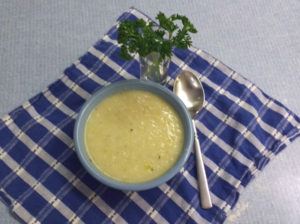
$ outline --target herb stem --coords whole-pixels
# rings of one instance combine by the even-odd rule
[[[172,38],[173,32],[169,32],[169,40],[173,39]]]
[[[147,56],[145,57],[147,68],[147,74],[152,74],[152,70],[153,70],[152,66],[148,66],[150,65],[149,62],[150,64],[149,59],[149,57]]]
[[[159,78],[161,76],[159,66],[159,61],[158,60],[155,52],[152,52],[151,54],[153,61],[153,63],[157,71]]]

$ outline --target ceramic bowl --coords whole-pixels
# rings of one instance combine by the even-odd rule
[[[108,85],[92,95],[88,101],[83,105],[75,123],[74,134],[75,148],[80,161],[86,170],[96,179],[102,183],[113,188],[126,191],[138,191],[153,188],[171,179],[184,165],[191,151],[193,144],[193,135],[194,137],[192,121],[188,111],[180,99],[167,88],[154,82],[141,80],[127,80],[125,81],[121,81]],[[84,139],[84,131],[87,120],[92,110],[102,101],[106,98],[116,93],[129,90],[141,90],[150,92],[157,95],[167,101],[177,112],[182,122],[184,130],[184,141],[181,155],[180,156],[177,161],[166,173],[159,177],[150,181],[136,184],[125,183],[112,179],[100,172],[90,160],[86,151]]]

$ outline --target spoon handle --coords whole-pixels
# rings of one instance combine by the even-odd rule
[[[206,174],[202,157],[202,155],[199,142],[198,139],[197,131],[195,126],[195,122],[193,120],[194,133],[195,137],[194,142],[194,148],[196,160],[196,165],[198,177],[198,188],[199,186],[200,195],[201,205],[203,209],[207,209],[212,208],[212,204],[210,196],[209,188],[208,186]]]

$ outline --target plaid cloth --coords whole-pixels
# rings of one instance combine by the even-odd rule
[[[193,47],[184,51],[175,49],[169,71],[167,85],[171,90],[175,77],[183,70],[189,70],[198,75],[204,86],[206,97],[206,104],[197,117],[196,123],[213,203],[213,208],[207,211],[200,208],[194,157],[192,153],[185,165],[175,177],[158,187],[150,190],[138,192],[124,192],[112,189],[96,181],[82,167],[74,151],[73,134],[74,123],[81,106],[94,92],[111,83],[125,79],[134,79],[139,77],[139,60],[124,61],[118,56],[119,48],[117,44],[117,24],[123,20],[134,20],[138,18],[151,19],[137,10],[132,8],[119,17],[118,21],[101,40],[88,50],[88,52],[68,68],[60,78],[46,89],[4,117],[0,122],[0,196],[9,206],[13,213],[26,223],[173,223],[222,223],[239,198],[240,192],[267,163],[289,143],[300,135],[300,119],[284,106],[261,91],[258,87],[203,51]]]

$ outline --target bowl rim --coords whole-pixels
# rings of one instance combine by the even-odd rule
[[[73,137],[74,136],[75,151],[81,163],[88,173],[100,182],[113,188],[126,191],[137,191],[150,189],[160,185],[161,184],[166,182],[176,175],[186,162],[190,154],[193,143],[194,130],[193,129],[192,119],[188,111],[183,103],[174,93],[164,86],[150,81],[136,79],[132,80],[124,80],[109,84],[92,94],[92,95],[83,105],[80,110],[75,122]],[[182,152],[177,161],[168,171],[156,179],[145,182],[137,183],[126,183],[115,180],[107,176],[97,169],[90,160],[85,150],[84,139],[84,134],[85,122],[88,116],[95,106],[107,97],[117,93],[130,90],[144,90],[153,93],[167,101],[174,108],[181,118],[182,123],[184,127],[184,144]],[[167,100],[169,98],[171,102]]]

